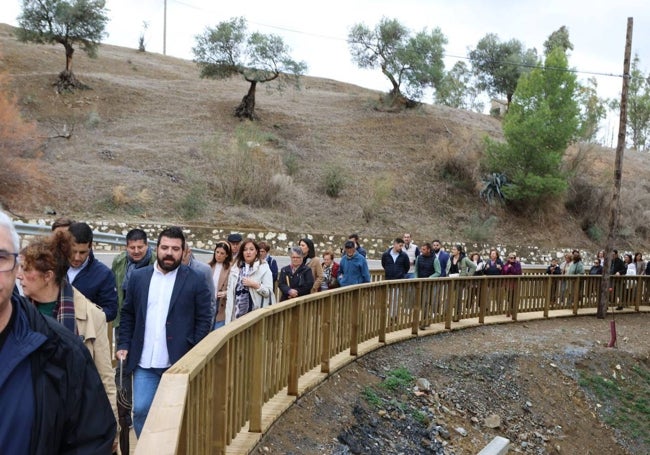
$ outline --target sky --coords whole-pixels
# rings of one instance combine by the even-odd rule
[[[517,39],[528,48],[535,47],[541,55],[543,43],[551,33],[564,25],[568,28],[574,48],[569,57],[569,65],[577,70],[579,80],[596,77],[601,97],[620,98],[627,23],[628,16],[634,19],[632,53],[639,53],[641,68],[647,75],[650,64],[650,3],[646,0],[593,0],[588,2],[571,0],[502,0],[496,1],[470,0],[331,0],[327,2],[250,0],[244,1],[166,0],[167,10],[166,54],[191,60],[195,37],[208,27],[237,16],[245,16],[250,31],[280,35],[291,48],[294,59],[305,61],[308,66],[308,75],[333,79],[387,92],[391,85],[379,70],[360,70],[352,63],[346,39],[352,24],[363,23],[372,28],[384,17],[397,20],[414,32],[439,27],[447,39],[445,65],[449,70],[458,59],[466,59],[469,52],[486,33],[496,33],[501,41]],[[136,48],[145,22],[149,25],[144,35],[147,52],[163,53],[164,0],[106,0],[109,16],[105,43]],[[17,24],[16,19],[21,10],[22,0],[1,0],[0,23]],[[616,126],[619,120],[612,119]]]

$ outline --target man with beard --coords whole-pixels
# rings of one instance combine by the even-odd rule
[[[440,270],[439,275],[436,275],[436,277],[446,277],[447,262],[449,261],[449,253],[448,253],[442,249],[440,240],[433,240],[432,245],[435,258],[434,264],[436,273]]]
[[[181,262],[185,245],[184,235],[180,227],[170,227],[160,232],[156,253],[156,264],[134,270],[129,280],[122,309],[116,358],[127,362],[124,368],[126,374],[133,372],[133,422],[136,435],[139,437],[163,373],[209,333],[211,326],[211,294],[205,278]]]

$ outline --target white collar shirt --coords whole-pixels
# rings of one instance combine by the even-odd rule
[[[158,263],[155,263],[153,272],[150,283],[148,297],[145,324],[145,330],[142,354],[138,365],[143,368],[166,368],[170,366],[169,354],[167,347],[166,324],[170,305],[171,297],[177,274],[178,268],[170,272],[164,273],[159,269]]]
[[[77,275],[88,265],[90,258],[91,257],[87,257],[85,261],[82,263],[80,267],[76,268],[75,268],[71,266],[68,268],[67,273],[68,282],[72,284]]]

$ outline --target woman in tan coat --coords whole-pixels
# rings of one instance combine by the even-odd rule
[[[116,422],[118,421],[116,397],[116,388],[111,359],[111,352],[108,336],[106,318],[101,308],[90,301],[70,285],[67,279],[68,260],[71,251],[72,237],[68,231],[57,231],[50,236],[37,239],[20,252],[20,268],[16,278],[20,280],[24,295],[35,305],[42,314],[55,318],[73,332],[79,336],[90,352],[112,406]],[[119,428],[114,441],[113,451],[117,450]]]
[[[209,263],[213,273],[213,281],[216,295],[217,311],[213,328],[216,329],[225,325],[225,320],[228,282],[228,278],[232,261],[232,255],[230,245],[225,241],[219,241],[215,246],[213,257]]]

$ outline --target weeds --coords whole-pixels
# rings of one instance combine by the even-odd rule
[[[401,367],[396,369],[389,372],[386,378],[382,383],[382,387],[383,387],[389,390],[394,391],[408,387],[413,380],[414,379],[410,372],[404,367]]]
[[[362,212],[364,220],[368,223],[375,218],[377,214],[385,204],[388,199],[393,192],[394,186],[392,179],[388,176],[383,176],[375,179],[372,186],[370,197],[362,203]]]
[[[333,164],[327,167],[325,173],[323,185],[325,189],[325,192],[329,197],[336,198],[340,195],[345,183],[345,179],[344,170],[341,166]]]
[[[626,373],[619,374],[612,379],[596,374],[583,371],[580,372],[579,385],[593,395],[601,405],[600,412],[604,422],[614,427],[634,439],[641,440],[645,444],[650,443],[650,370],[641,363],[637,363]]]
[[[372,387],[366,386],[363,391],[363,396],[368,403],[373,406],[379,408],[383,403],[381,398]]]

